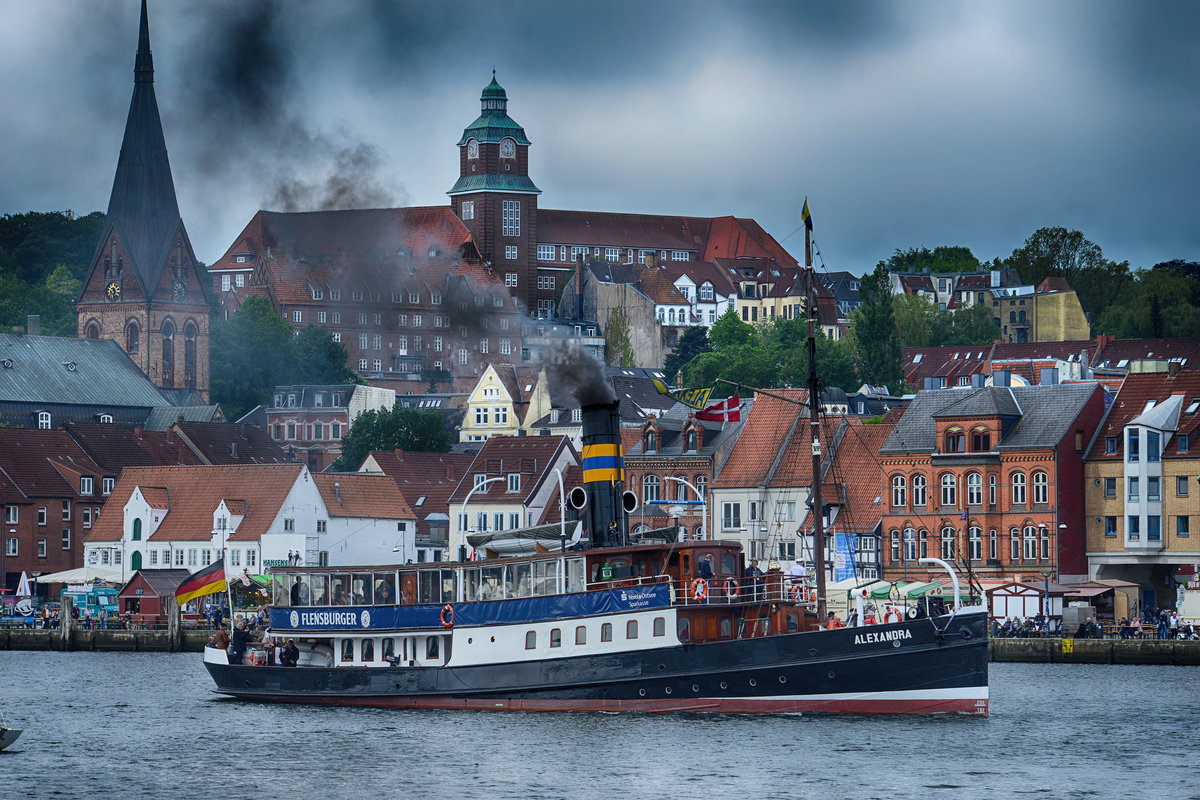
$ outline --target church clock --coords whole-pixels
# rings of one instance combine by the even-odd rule
[[[121,284],[117,281],[109,281],[106,286],[105,293],[106,297],[112,301],[120,300],[121,290]]]
[[[175,281],[173,285],[173,299],[177,302],[182,302],[186,301],[187,295],[187,291],[185,283],[181,281]]]

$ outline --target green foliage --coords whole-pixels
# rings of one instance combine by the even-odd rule
[[[901,393],[904,381],[900,347],[897,337],[889,275],[885,264],[880,262],[873,273],[864,277],[860,285],[861,304],[851,315],[851,324],[857,359],[858,373],[862,380],[873,385],[886,385],[893,393]]]
[[[1010,266],[1016,269],[1023,283],[1038,285],[1047,277],[1063,277],[1078,295],[1080,303],[1089,320],[1094,323],[1102,312],[1114,305],[1122,303],[1122,299],[1135,281],[1127,262],[1116,263],[1105,260],[1101,248],[1085,238],[1081,232],[1058,227],[1039,228],[1028,238],[1023,246],[1014,250],[1010,259]]]
[[[902,251],[897,248],[892,256],[885,263],[888,270],[892,272],[909,272],[922,273],[926,268],[934,273],[972,271],[980,268],[980,263],[969,248],[958,246],[938,246],[931,250],[924,248]]]
[[[394,406],[389,409],[367,411],[357,417],[342,441],[342,453],[332,466],[333,471],[356,471],[371,450],[393,450],[399,448],[407,451],[428,452],[447,452],[452,448],[442,413],[435,410],[419,410]]]
[[[212,329],[210,365],[212,402],[222,404],[229,419],[237,419],[257,406],[268,401],[275,386],[290,384],[344,384],[358,382],[357,376],[346,367],[348,355],[342,344],[333,341],[329,331],[311,325],[296,335],[292,327],[275,312],[266,300],[258,296],[250,296],[239,311],[227,322],[218,320]]]
[[[673,352],[667,356],[664,365],[664,374],[668,383],[672,382],[679,371],[694,358],[702,353],[711,351],[707,328],[698,325],[687,328],[679,338]]]
[[[636,364],[628,320],[623,308],[617,307],[611,311],[604,333],[606,344],[606,354],[609,366],[622,367],[632,367]]]
[[[1110,307],[1102,313],[1094,326],[1094,330],[1121,338],[1200,337],[1200,292],[1195,278],[1189,276],[1186,270],[1155,269],[1138,272],[1123,301]]]
[[[730,308],[720,316],[712,326],[709,335],[710,344],[714,350],[718,350],[751,343],[756,336],[754,327],[739,318],[735,309]]]
[[[9,330],[14,326],[25,326],[28,314],[38,314],[43,335],[74,336],[76,332],[74,305],[81,281],[86,275],[104,223],[105,216],[97,211],[78,219],[59,212],[29,212],[24,214],[0,216],[0,329]]]

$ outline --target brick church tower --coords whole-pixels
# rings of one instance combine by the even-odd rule
[[[76,304],[78,337],[116,340],[159,388],[196,392],[207,402],[209,398],[209,306],[189,239],[180,217],[153,85],[153,66],[149,38],[146,0],[143,0],[134,73],[134,88],[103,232]]]
[[[508,116],[506,91],[496,82],[494,70],[492,80],[482,91],[480,116],[465,129],[458,145],[460,152],[460,177],[449,191],[451,208],[471,232],[483,256],[504,280],[510,294],[525,304],[527,313],[535,309],[537,273],[534,252],[537,242],[537,202],[540,191],[528,177],[530,143],[522,127]]]

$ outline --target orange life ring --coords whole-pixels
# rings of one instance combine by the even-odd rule
[[[808,596],[809,602],[816,603],[817,599],[817,592],[815,588],[814,588],[809,591]]]
[[[888,608],[882,616],[882,624],[887,624],[902,621],[902,616],[898,610],[893,606]]]
[[[702,578],[696,578],[692,584],[692,596],[694,600],[698,601],[706,599],[708,592],[708,584],[706,580]]]
[[[724,587],[725,593],[728,598],[732,599],[737,597],[739,593],[739,588],[737,583],[734,579],[730,578],[725,580]]]
[[[454,607],[450,604],[445,604],[441,610],[440,618],[442,626],[445,628],[452,628],[454,624]]]

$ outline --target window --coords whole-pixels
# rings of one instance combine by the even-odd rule
[[[1150,462],[1156,462],[1160,461],[1160,443],[1161,439],[1159,433],[1154,431],[1148,431],[1146,439],[1147,445],[1146,450],[1147,460]]]
[[[537,640],[536,631],[527,631],[525,638],[525,650],[531,650],[536,649],[536,638]]]
[[[638,620],[629,620],[627,623],[626,638],[631,640],[638,638]]]
[[[1012,561],[1019,561],[1021,554],[1021,541],[1019,529],[1015,528],[1010,529],[1010,539],[1011,543],[1010,554]]]
[[[914,508],[922,508],[926,506],[926,479],[924,475],[913,475],[912,482],[912,502]]]
[[[327,322],[327,316],[326,312],[322,311],[318,311],[317,314],[318,319],[318,323],[323,324]]]
[[[382,337],[379,333],[372,336],[372,350],[382,350]]]
[[[1188,497],[1188,477],[1181,475],[1176,477],[1176,495],[1180,497]]]
[[[358,338],[358,345],[360,350],[366,350],[368,346],[368,336],[365,334],[360,334]]]
[[[294,518],[284,518],[284,532],[295,532],[295,522]]]
[[[1117,481],[1117,477],[1106,477],[1104,480],[1104,497],[1109,498],[1115,498],[1117,495],[1117,490],[1116,485]]]
[[[905,506],[906,500],[906,478],[900,474],[892,478],[892,503],[893,507],[900,508]]]
[[[1138,501],[1140,496],[1139,478],[1135,477],[1130,477],[1128,480],[1128,501]]]
[[[1044,505],[1048,504],[1048,477],[1046,473],[1038,471],[1033,474],[1033,501],[1035,505]]]
[[[62,514],[61,519],[64,521],[69,521],[71,517],[71,502],[68,500],[62,500]]]
[[[226,292],[231,290],[231,279],[229,275],[222,275],[221,282],[221,289]]]
[[[707,475],[702,474],[696,476],[695,479],[694,484],[699,493],[701,499],[705,499],[707,497],[708,477]]]
[[[1031,525],[1024,528],[1024,556],[1026,560],[1036,560],[1038,551],[1037,546],[1037,529]]]
[[[506,245],[505,250],[505,255],[508,260],[516,260],[518,257],[518,249],[516,245]]]
[[[954,475],[950,474],[944,474],[941,479],[941,505],[944,507],[953,507],[957,505],[956,492],[956,479]]]
[[[538,244],[537,249],[537,259],[540,261],[553,261],[555,253],[555,245]]]
[[[6,538],[6,547],[5,551],[7,556],[18,556],[18,539],[15,537]]]
[[[553,628],[550,632],[550,648],[556,648],[561,647],[561,630],[558,628]]]
[[[1117,441],[1115,437],[1106,437],[1105,444],[1105,454],[1113,454],[1117,452]]]
[[[487,354],[489,347],[489,341],[486,337],[480,340],[479,347],[479,352],[482,354]]]
[[[520,236],[520,205],[519,201],[511,200],[502,201],[502,235],[507,236]]]
[[[475,205],[474,201],[463,201],[461,205],[462,220],[472,220],[475,216]]]
[[[915,561],[917,556],[915,532],[913,529],[909,528],[904,530],[903,536],[904,540],[904,561]]]
[[[1128,517],[1128,525],[1127,538],[1130,540],[1140,540],[1140,518],[1136,515],[1132,515]]]
[[[1117,516],[1105,516],[1105,536],[1117,536]]]
[[[951,453],[960,452],[964,452],[965,448],[965,437],[960,430],[952,430],[946,434],[946,440],[945,451]]]
[[[37,542],[37,554],[39,558],[45,558],[47,555],[47,540],[44,538],[39,538]]]
[[[1160,478],[1156,476],[1147,477],[1147,500],[1153,502],[1160,501],[1161,497],[1160,486]]]
[[[184,551],[180,549],[175,551],[175,566],[182,567],[184,566]],[[238,563],[237,558],[240,551],[235,550],[231,551],[234,555],[235,563]]]
[[[1176,527],[1178,536],[1185,537],[1190,536],[1189,521],[1189,517],[1184,515],[1176,516],[1177,523]]]
[[[61,548],[64,550],[71,550],[71,531],[68,529],[63,529],[61,536]]]
[[[500,354],[505,355],[510,355],[512,350],[511,345],[511,340],[507,339],[499,339],[499,350]]]
[[[1013,474],[1012,479],[1012,505],[1024,505],[1026,502],[1026,476],[1022,473],[1018,472]]]
[[[603,623],[601,629],[601,642],[611,642],[613,638],[613,628],[611,623]]]
[[[993,561],[998,560],[998,534],[996,529],[991,529],[989,532],[989,553],[988,558]]]
[[[900,563],[900,548],[899,531],[893,529],[890,533],[890,547],[891,561],[894,563]]]
[[[507,491],[510,493],[515,493],[520,491],[521,485],[521,477],[519,473],[509,473],[507,481]]]
[[[51,429],[51,413],[42,411],[44,412],[38,412],[37,416],[38,428],[47,430]]]
[[[657,451],[657,434],[652,430],[647,432],[645,440],[645,451],[648,453],[653,453]]]
[[[997,476],[993,474],[988,476],[989,505],[994,508],[997,503]]]
[[[974,431],[972,434],[972,450],[978,452],[990,451],[990,433],[986,431]]]
[[[1127,459],[1130,463],[1139,461],[1139,436],[1140,432],[1138,428],[1130,428],[1128,432],[1127,439],[1128,443],[1127,448]]]
[[[741,527],[740,507],[740,503],[722,503],[722,520],[724,529],[737,529]]]
[[[47,524],[47,508],[43,506],[38,508],[38,525],[43,526]],[[16,508],[11,506],[8,508]]]
[[[967,504],[970,506],[982,506],[982,476],[978,473],[973,472],[967,475]]]
[[[82,507],[82,523],[84,528],[90,528],[92,524],[92,507],[86,505]]]
[[[487,426],[489,423],[489,409],[486,407],[478,407],[474,410],[475,426]]]
[[[941,537],[941,558],[948,561],[953,561],[955,557],[955,530],[950,527],[942,528]]]
[[[467,362],[467,351],[464,349],[460,349],[458,352],[458,363],[461,365],[465,365]]]
[[[538,289],[554,290],[556,287],[556,277],[552,275],[550,276],[538,276]]]
[[[1190,447],[1189,436],[1190,435],[1184,434],[1177,436],[1177,445],[1179,453],[1184,453],[1189,452]]]
[[[660,482],[658,477],[654,475],[646,475],[643,479],[643,503],[650,503],[659,500],[659,492]]]
[[[1147,518],[1147,541],[1161,541],[1161,518],[1157,515],[1149,515]]]

